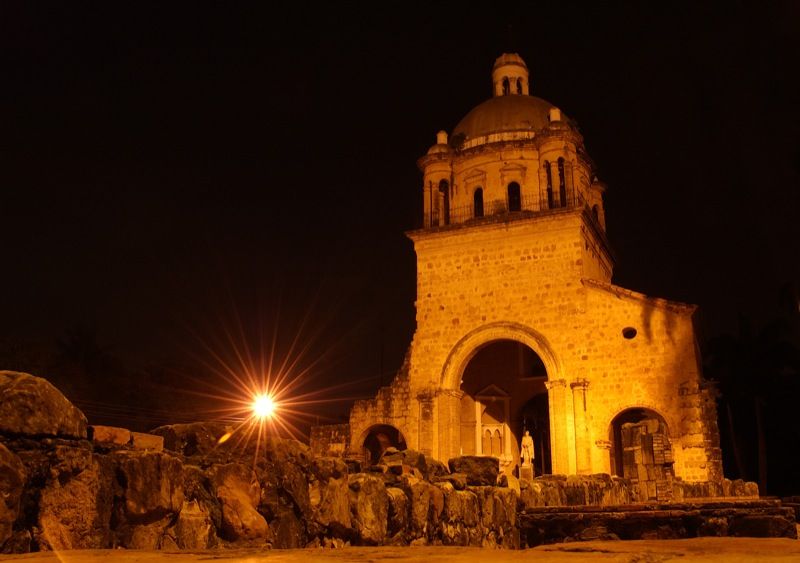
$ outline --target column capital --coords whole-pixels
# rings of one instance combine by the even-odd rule
[[[611,441],[607,440],[598,440],[594,443],[599,449],[604,450],[611,450],[612,446],[612,445]]]
[[[548,390],[554,390],[560,388],[566,388],[566,379],[558,379],[556,380],[550,380],[543,382]]]
[[[581,390],[585,390],[587,389],[589,385],[589,381],[585,379],[579,379],[570,383],[570,387],[574,390],[577,389]]]

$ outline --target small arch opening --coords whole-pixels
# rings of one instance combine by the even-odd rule
[[[599,208],[597,204],[594,204],[592,208],[592,214],[595,221],[599,223]]]
[[[503,92],[503,95],[508,95],[510,92],[510,86],[508,77],[503,79],[503,84],[502,88]]]
[[[546,188],[547,208],[552,209],[555,207],[554,202],[554,198],[552,178],[552,174],[551,165],[549,161],[544,161],[544,165],[546,176]]]
[[[373,465],[377,464],[383,454],[389,447],[393,447],[401,451],[407,449],[406,440],[400,431],[395,427],[390,425],[380,424],[371,427],[364,440],[363,447],[364,462],[368,465]]]
[[[516,92],[518,95],[522,95],[523,91],[521,78],[517,78],[516,83]]]
[[[443,208],[442,213],[444,220],[444,224],[446,225],[450,223],[450,207],[449,203],[450,197],[450,193],[449,184],[447,180],[443,179],[439,183],[439,192],[442,196]]]
[[[558,174],[559,178],[559,199],[561,207],[567,207],[567,193],[566,189],[565,168],[565,161],[563,157],[559,157],[557,161]]]
[[[638,332],[636,328],[632,327],[626,327],[622,329],[622,336],[626,339],[630,340],[635,338],[637,336]]]
[[[473,214],[475,218],[484,217],[484,210],[483,191],[481,187],[475,189],[473,196]]]
[[[520,185],[516,182],[509,183],[507,188],[508,196],[508,209],[512,212],[521,211],[521,198]]]
[[[630,408],[619,413],[611,422],[609,430],[609,438],[612,444],[610,453],[612,471],[615,475],[629,479],[639,490],[641,500],[663,500],[669,498],[671,492],[669,482],[674,478],[673,457],[667,422],[658,412],[645,408]]]

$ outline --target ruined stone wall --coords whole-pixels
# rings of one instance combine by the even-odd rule
[[[350,413],[350,446],[346,455],[358,458],[362,457],[364,441],[371,427],[381,424],[390,425],[398,429],[410,447],[411,441],[415,440],[418,417],[415,402],[412,398],[407,371],[407,365],[404,365],[390,385],[380,388],[374,399],[355,401]]]
[[[346,423],[333,425],[315,426],[311,428],[310,437],[310,447],[315,456],[326,457],[344,457],[350,446],[350,425]]]

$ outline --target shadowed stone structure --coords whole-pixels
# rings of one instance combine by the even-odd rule
[[[402,368],[390,386],[381,389],[374,399],[355,403],[349,417],[349,431],[314,429],[311,446],[332,450],[334,434],[349,440],[337,447],[353,458],[376,457],[375,440],[365,445],[373,428],[393,428],[404,443],[381,443],[382,447],[411,447],[443,461],[462,455],[495,456],[505,474],[516,474],[520,459],[519,444],[526,429],[533,435],[535,474],[617,474],[638,483],[643,499],[669,500],[675,477],[687,482],[720,481],[722,474],[714,398],[701,376],[694,326],[695,306],[644,295],[612,284],[614,258],[606,237],[605,185],[599,181],[576,123],[553,104],[530,94],[533,89],[526,63],[516,54],[502,54],[492,70],[492,97],[469,112],[450,134],[440,130],[436,144],[417,162],[422,173],[423,222],[421,228],[409,232],[417,257],[416,331]]]

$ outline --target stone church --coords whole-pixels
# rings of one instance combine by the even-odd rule
[[[653,499],[675,477],[691,482],[720,480],[722,473],[714,397],[704,385],[694,327],[695,306],[641,294],[612,284],[614,257],[607,241],[603,183],[599,181],[576,124],[560,108],[534,95],[527,66],[518,54],[502,54],[492,68],[492,97],[472,109],[450,133],[439,131],[436,142],[418,162],[423,178],[421,194],[424,204],[423,228],[408,232],[417,256],[416,330],[403,366],[389,387],[381,388],[374,399],[355,402],[347,425],[320,427],[311,432],[314,449],[375,462],[386,447],[413,448],[444,461],[461,454],[499,457],[502,470],[515,475],[520,461],[520,441],[526,429],[534,439],[534,474],[615,474],[637,480]]]

